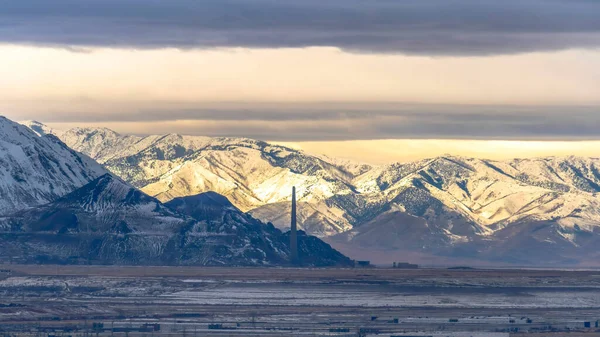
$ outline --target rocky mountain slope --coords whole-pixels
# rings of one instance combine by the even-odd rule
[[[238,208],[282,228],[288,227],[290,190],[295,184],[299,195],[299,220],[303,229],[312,234],[327,238],[332,244],[350,246],[368,250],[407,251],[440,256],[473,257],[522,264],[536,263],[543,254],[527,254],[528,247],[539,247],[547,252],[548,260],[566,262],[590,260],[595,252],[591,248],[600,227],[600,158],[557,157],[498,161],[446,156],[409,163],[397,163],[375,167],[318,156],[264,142],[239,138],[214,138],[171,135],[140,137],[120,135],[106,129],[72,129],[60,135],[65,143],[95,157],[114,173],[162,201],[212,190],[224,195]]]
[[[211,235],[196,235],[199,231],[198,226],[190,226],[179,233],[178,240],[186,243],[179,250],[180,258],[187,263],[199,264],[197,250],[203,251],[209,247],[211,254],[220,253],[227,251],[226,257],[228,261],[232,260],[239,264],[247,264],[256,265],[266,260],[271,264],[285,265],[289,263],[290,249],[289,231],[284,233],[269,223],[265,225],[248,214],[240,211],[231,204],[225,197],[212,192],[208,192],[199,195],[177,198],[165,204],[172,209],[202,222],[200,233],[215,233]],[[306,266],[353,266],[353,261],[346,257],[318,238],[299,230],[298,235],[298,251],[300,264]]]
[[[11,213],[29,207],[46,203],[66,194],[107,172],[104,168],[86,156],[76,152],[68,147],[53,135],[39,136],[30,129],[0,116],[0,215]]]
[[[13,238],[8,246],[17,252],[10,255],[16,258],[22,257],[27,262],[92,263],[125,264],[150,264],[158,260],[163,254],[171,238],[169,234],[178,230],[188,219],[183,218],[163,205],[158,201],[138,191],[110,174],[106,174],[80,188],[50,203],[22,211],[0,220],[0,226],[9,238]]]

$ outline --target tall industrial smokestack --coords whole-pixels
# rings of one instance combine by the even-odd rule
[[[297,228],[296,205],[296,190],[294,186],[292,189],[292,197],[291,220],[290,243],[291,262],[295,264],[299,262],[298,258],[297,235]]]

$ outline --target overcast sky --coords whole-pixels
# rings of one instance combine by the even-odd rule
[[[166,0],[0,0],[0,113],[17,120],[36,119],[59,126],[88,125],[110,126],[122,132],[143,134],[170,132],[216,136],[239,136],[298,143],[306,142],[396,139],[446,139],[568,141],[600,140],[600,23],[600,0],[511,0],[497,1],[445,0],[408,1],[396,0],[303,0]]]
[[[174,47],[188,48],[223,47],[290,47],[335,46],[343,49],[370,52],[395,52],[429,55],[483,55],[537,51],[550,51],[562,49],[598,46],[600,26],[600,3],[595,0],[514,0],[492,1],[470,0],[417,0],[413,1],[393,0],[192,0],[1,0],[2,39],[6,42],[48,45],[133,47],[151,48]]]

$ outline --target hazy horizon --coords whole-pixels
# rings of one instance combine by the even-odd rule
[[[271,143],[301,150],[314,155],[325,155],[333,158],[344,159],[366,164],[379,165],[397,162],[407,162],[447,155],[462,156],[482,159],[499,160],[517,159],[524,158],[577,156],[584,157],[596,157],[600,155],[597,150],[600,146],[600,141],[547,141],[487,140],[443,139],[389,139],[367,140],[327,141],[311,141],[289,142],[256,138]],[[146,133],[128,133],[127,131],[110,129],[109,125],[97,124],[79,124],[45,123],[35,120],[56,130],[63,131],[76,127],[105,127],[122,134],[129,134],[139,136],[146,136],[158,134],[165,134],[170,132]],[[32,121],[32,120],[18,122],[23,123]],[[211,135],[216,138],[220,135]]]

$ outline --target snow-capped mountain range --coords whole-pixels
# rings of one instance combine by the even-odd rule
[[[373,166],[311,155],[298,150],[251,139],[184,136],[174,134],[145,137],[122,135],[108,129],[94,128],[78,128],[58,132],[40,124],[29,122],[29,126],[37,132],[54,134],[70,147],[95,159],[116,175],[161,201],[211,191],[225,195],[236,207],[281,228],[289,226],[289,200],[291,187],[296,186],[299,199],[299,221],[307,232],[324,238],[341,247],[359,247],[367,250],[404,251],[464,257],[480,257],[495,261],[494,253],[502,252],[497,260],[527,264],[533,262],[537,254],[525,254],[521,251],[528,248],[514,243],[519,242],[547,251],[548,262],[590,261],[595,251],[591,251],[590,240],[600,232],[600,158],[558,157],[497,161],[451,156],[444,156],[415,162]],[[531,229],[532,224],[539,226],[538,230]]]
[[[279,266],[290,264],[290,237],[270,224],[266,224],[237,209],[224,197],[212,192],[178,198],[166,204],[148,195],[106,170],[92,159],[71,149],[55,136],[47,133],[50,129],[38,123],[32,123],[35,131],[2,117],[0,121],[0,191],[2,210],[0,217],[0,263],[12,262],[23,263],[59,263],[195,265]],[[352,261],[318,238],[299,233],[300,263],[306,266],[350,266]]]
[[[292,186],[296,186],[299,200],[306,203],[303,219],[304,227],[308,232],[322,236],[336,234],[352,228],[351,222],[344,217],[341,210],[337,211],[322,202],[333,197],[353,194],[352,180],[360,173],[368,171],[371,166],[330,161],[298,151],[260,141],[241,138],[217,138],[184,136],[173,134],[142,137],[122,135],[106,128],[77,128],[58,133],[36,122],[29,122],[25,125],[36,125],[38,130],[43,129],[56,135],[72,149],[89,155],[117,175],[134,186],[164,202],[174,198],[212,191],[227,196],[235,206],[244,211],[255,210],[262,220],[270,221],[282,227],[289,226],[289,215],[282,214],[278,208],[272,216],[266,216],[260,208],[283,202],[288,208]],[[308,205],[314,209],[307,213]]]

